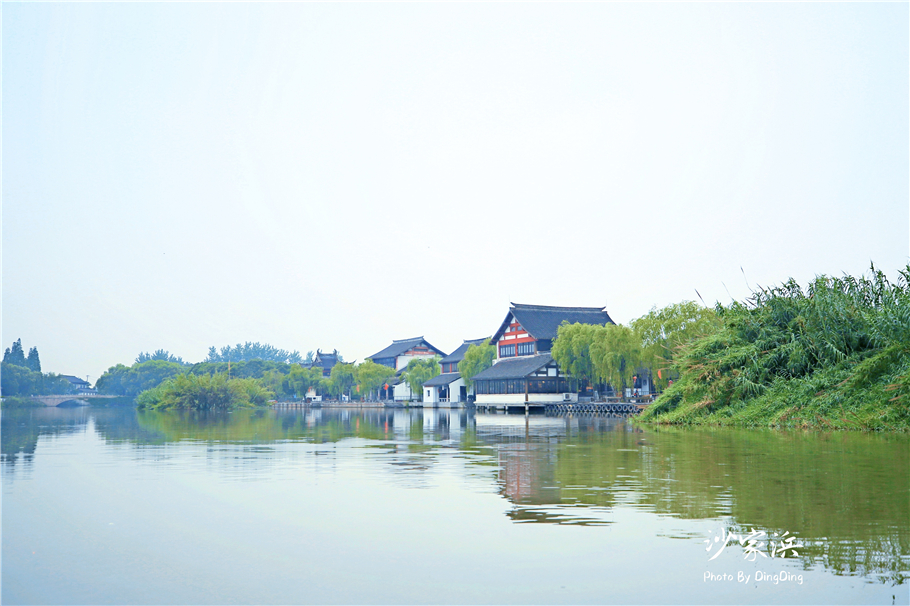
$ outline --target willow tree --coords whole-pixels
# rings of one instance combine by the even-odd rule
[[[670,369],[674,370],[673,362],[680,348],[685,345],[715,332],[721,327],[721,321],[713,309],[703,307],[691,301],[684,301],[660,309],[654,308],[647,314],[631,322],[631,326],[640,344],[641,351],[640,364],[652,371],[652,381],[662,388],[666,388]]]
[[[487,339],[482,345],[470,345],[466,351],[463,358],[458,364],[458,370],[467,388],[471,387],[473,377],[489,367],[491,367],[496,356],[496,351],[495,347]]]
[[[634,332],[628,327],[614,324],[600,325],[563,323],[558,329],[557,337],[554,341],[551,353],[561,368],[571,377],[598,383],[607,383],[617,390],[630,383],[635,369],[640,361],[640,344]]]
[[[578,323],[572,324],[564,322],[557,328],[557,337],[553,343],[551,351],[552,356],[566,373],[573,378],[586,380],[593,383],[601,379],[596,373],[593,359],[590,350],[591,345],[595,342],[597,333],[604,326]]]
[[[287,376],[286,381],[289,390],[298,397],[305,397],[310,388],[316,389],[324,385],[322,369],[318,367],[304,368],[296,364],[290,371]]]
[[[423,387],[424,383],[434,377],[439,375],[441,371],[438,356],[433,358],[415,359],[410,360],[402,374],[402,378],[407,382],[412,394],[420,394],[422,401]]]
[[[345,393],[349,394],[351,388],[356,383],[354,364],[339,362],[332,367],[330,377],[326,383],[330,393],[337,398],[341,398]]]
[[[589,348],[594,374],[600,381],[607,383],[617,390],[631,384],[635,370],[640,363],[641,355],[640,343],[632,328],[619,324],[610,324],[603,326],[596,326],[593,332],[593,339]]]
[[[395,370],[387,366],[376,363],[370,360],[366,360],[356,367],[355,375],[361,397],[372,397],[373,392],[388,379],[395,375]]]

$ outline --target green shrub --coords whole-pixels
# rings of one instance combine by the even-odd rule
[[[211,410],[229,410],[242,407],[264,406],[275,395],[265,388],[255,379],[227,378],[226,374],[205,375],[181,374],[169,379],[158,386],[140,393],[136,400],[138,408],[162,410],[168,409]]]

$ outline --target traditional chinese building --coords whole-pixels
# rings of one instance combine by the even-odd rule
[[[556,337],[558,328],[562,322],[600,325],[613,324],[612,320],[604,308],[580,307],[559,307],[517,304],[513,303],[500,327],[490,340],[496,345],[497,358],[492,366],[477,375],[472,379],[477,405],[496,406],[522,405],[528,403],[574,402],[578,400],[578,385],[574,380],[564,374],[549,352]]]
[[[561,307],[517,304],[513,303],[498,331],[493,335],[491,342],[497,345],[497,359],[521,356],[527,356],[550,351],[559,326],[562,322],[603,325],[614,323],[604,308],[588,307]]]
[[[93,394],[95,391],[89,382],[73,375],[57,375],[61,378],[66,380],[75,389],[77,394]]]
[[[482,345],[487,339],[465,340],[462,345],[451,354],[440,360],[441,374],[424,383],[424,403],[456,405],[463,404],[473,392],[473,385],[469,391],[458,369],[458,363],[462,361],[470,345]]]
[[[411,359],[426,359],[438,356],[445,357],[445,353],[432,345],[422,337],[400,340],[394,340],[390,346],[368,357],[375,363],[385,365],[397,370],[397,376],[381,387],[380,392],[381,399],[393,399],[397,401],[405,401],[410,400],[414,397],[407,382],[400,380],[400,374],[407,366]]]
[[[309,368],[318,367],[322,369],[322,373],[324,377],[329,377],[332,369],[340,360],[340,357],[336,349],[331,353],[325,353],[318,349],[312,361],[313,362],[301,364],[305,368]]]
[[[374,363],[386,365],[396,370],[404,369],[411,359],[431,358],[435,356],[443,357],[447,355],[429,343],[422,337],[400,340],[394,340],[390,346],[368,357]]]

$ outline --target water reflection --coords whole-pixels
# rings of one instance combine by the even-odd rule
[[[433,486],[433,470],[454,458],[464,462],[464,473],[508,501],[507,516],[516,523],[611,525],[617,508],[631,508],[685,520],[713,520],[717,527],[744,534],[756,528],[770,535],[790,532],[805,545],[799,556],[806,568],[820,564],[836,574],[860,575],[895,585],[905,584],[910,566],[910,441],[905,434],[828,433],[722,429],[640,429],[619,419],[479,414],[464,410],[340,409],[265,410],[224,413],[162,413],[119,408],[102,408],[10,410],[2,413],[2,458],[5,469],[31,464],[41,440],[92,429],[107,443],[133,446],[140,458],[181,458],[180,445],[205,444],[204,463],[252,481],[288,457],[305,456],[319,472],[330,473],[340,458],[361,465],[369,474],[381,470],[403,486],[420,489]],[[697,533],[684,523],[673,538],[694,540]]]

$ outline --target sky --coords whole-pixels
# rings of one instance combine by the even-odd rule
[[[399,339],[421,336],[443,351],[496,332],[511,303],[605,307],[616,322],[627,323],[652,309],[687,300],[728,303],[792,277],[804,285],[817,275],[862,274],[873,263],[893,280],[910,259],[910,16],[907,3],[578,3],[347,3],[343,4],[121,3],[2,3],[2,348],[17,340],[40,351],[43,370],[97,379],[112,364],[131,364],[139,353],[163,348],[192,362],[204,360],[209,348],[255,340],[288,350],[337,350],[349,361],[361,360]]]

